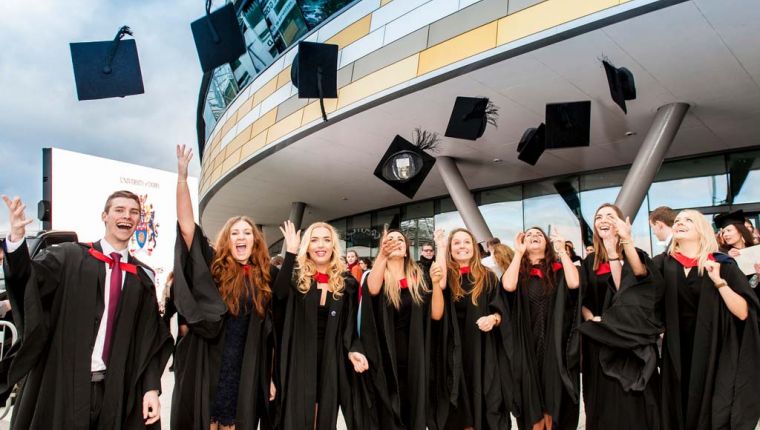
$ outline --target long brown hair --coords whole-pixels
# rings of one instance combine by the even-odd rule
[[[429,290],[425,283],[423,272],[411,256],[408,238],[400,230],[393,229],[386,233],[397,233],[401,235],[404,241],[406,253],[404,257],[404,273],[407,280],[409,290],[414,303],[420,305],[423,301],[423,294]],[[386,264],[384,275],[384,294],[386,301],[397,309],[399,309],[401,304],[401,297],[399,284],[400,280],[394,277]]]
[[[496,263],[499,268],[502,272],[506,271],[514,257],[514,250],[508,246],[500,243],[492,244],[492,251],[493,259]]]
[[[733,225],[736,229],[740,239],[744,241],[744,246],[747,247],[753,246],[755,242],[751,232],[747,228],[743,223],[733,223],[728,225]],[[735,246],[726,244],[724,239],[722,237],[723,231],[727,226],[720,230],[721,239],[720,251],[726,253],[731,250]]]
[[[345,283],[343,275],[347,268],[346,264],[342,262],[340,258],[342,253],[339,241],[339,236],[335,228],[330,224],[323,222],[315,222],[306,229],[303,236],[296,259],[297,277],[297,288],[303,295],[310,291],[313,279],[317,272],[316,263],[308,256],[308,249],[313,231],[317,228],[324,228],[329,231],[332,244],[332,253],[327,274],[329,278],[328,285],[332,293],[333,299],[338,300],[343,294],[345,287]]]
[[[471,296],[472,303],[477,306],[477,301],[480,295],[494,287],[490,282],[485,282],[488,278],[489,269],[482,265],[480,250],[474,236],[467,229],[459,228],[454,230],[449,234],[447,252],[447,280],[448,286],[451,290],[454,302],[461,300],[465,294],[464,290],[461,285],[461,276],[458,263],[453,259],[451,251],[451,245],[454,235],[459,232],[464,232],[472,239],[473,255],[469,263],[470,275],[473,285]]]
[[[228,219],[216,238],[215,249],[216,253],[211,265],[211,274],[218,287],[221,296],[231,314],[237,316],[241,308],[240,301],[248,298],[252,299],[254,310],[259,317],[263,318],[272,295],[271,289],[269,285],[271,279],[270,270],[270,259],[264,237],[252,219],[246,216],[238,216]],[[247,263],[250,268],[246,271],[243,266],[236,261],[232,254],[230,237],[232,226],[242,220],[251,226],[253,233],[253,242],[251,254]]]
[[[593,220],[593,235],[594,261],[593,270],[596,271],[601,264],[610,261],[602,239],[598,235],[596,228],[596,217],[600,210],[607,207],[611,208],[621,220],[625,219],[623,212],[618,206],[608,203],[603,203],[595,212]],[[622,258],[623,248],[618,239],[616,247],[617,254],[619,258]]]
[[[546,233],[539,227],[535,226],[527,229],[524,231],[537,230],[543,235],[545,242],[545,249],[543,258],[539,262],[537,266],[546,276],[541,277],[541,282],[546,293],[553,291],[556,286],[554,282],[554,276],[549,276],[553,271],[553,263],[558,262],[550,240]],[[526,292],[527,285],[530,275],[530,270],[535,266],[531,264],[528,252],[525,252],[520,263],[520,270],[521,290]]]

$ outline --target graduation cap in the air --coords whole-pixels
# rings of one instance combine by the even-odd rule
[[[397,134],[374,171],[375,176],[409,198],[413,198],[437,160],[417,145],[413,144]]]
[[[736,211],[722,214],[714,216],[714,221],[715,225],[718,229],[722,229],[732,224],[744,224],[745,220],[745,215],[742,209]]]
[[[338,45],[309,42],[303,41],[299,43],[298,52],[293,61],[291,69],[291,80],[293,85],[298,88],[298,98],[318,98],[324,121],[327,121],[323,98],[337,98],[337,69]]]
[[[589,146],[590,138],[590,115],[591,101],[580,101],[578,102],[552,103],[546,105],[545,116],[545,145],[546,149],[560,149],[565,148]]]
[[[604,59],[603,64],[612,99],[625,113],[627,113],[626,100],[632,100],[636,99],[636,91],[634,78],[632,72],[625,67],[617,68]]]
[[[535,165],[545,149],[545,126],[542,122],[538,127],[527,129],[522,136],[518,145],[517,150],[519,152],[518,159],[531,165]]]
[[[129,27],[123,26],[119,30],[113,40],[109,41],[70,43],[70,49],[78,98],[80,101],[124,96],[144,93],[142,78],[136,44],[134,39],[122,40],[126,34],[133,35]]]
[[[496,125],[495,119],[498,115],[498,108],[491,103],[488,98],[457,97],[453,108],[445,134],[445,136],[462,139],[473,140],[480,138],[484,134],[487,124]]]
[[[234,61],[246,52],[245,41],[238,22],[234,6],[231,2],[211,13],[211,0],[206,0],[206,16],[191,23],[191,28],[203,72],[208,72],[220,66]]]

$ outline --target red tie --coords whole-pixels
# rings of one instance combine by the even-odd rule
[[[113,262],[111,268],[109,302],[107,312],[108,317],[103,351],[102,356],[104,362],[108,362],[113,331],[115,324],[115,317],[121,291],[122,281],[122,270],[120,262],[122,256],[119,252],[114,252],[109,254]]]

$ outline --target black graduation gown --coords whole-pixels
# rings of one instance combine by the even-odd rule
[[[208,430],[211,420],[211,411],[216,392],[225,340],[225,328],[228,315],[226,306],[211,275],[210,266],[215,254],[200,227],[196,226],[191,248],[188,250],[179,230],[175,246],[175,256],[173,294],[177,312],[184,317],[189,328],[188,334],[182,338],[176,346],[174,367],[175,385],[172,401],[171,424],[174,430]],[[261,421],[262,428],[271,428],[268,397],[274,344],[274,336],[270,310],[262,320],[253,310],[250,314],[241,370],[241,377],[237,396],[236,429],[255,430]],[[270,266],[270,279],[274,280],[277,275],[276,267]]]
[[[579,330],[582,335],[583,355],[582,360],[583,390],[586,419],[586,429],[650,429],[655,430],[660,428],[659,406],[659,375],[657,371],[657,341],[664,328],[664,322],[659,307],[664,291],[664,287],[661,276],[644,251],[637,249],[639,257],[648,269],[647,275],[637,278],[627,263],[622,268],[620,288],[616,288],[610,272],[598,273],[594,271],[594,253],[588,255],[581,266],[583,304],[603,320],[599,322],[587,321],[580,324]]]
[[[6,255],[7,264],[6,283],[16,323],[22,336],[22,344],[11,365],[7,383],[11,385],[26,377],[15,404],[12,425],[13,429],[90,429],[91,357],[98,329],[104,310],[105,264],[89,254],[89,244],[66,243],[48,248],[31,260],[25,242],[17,251]],[[159,313],[152,271],[130,255],[127,262],[138,266],[136,276],[126,272],[117,310],[111,350],[105,381],[103,402],[98,424],[98,429],[132,429],[145,428],[142,412],[143,394],[150,390],[161,390],[160,378],[172,348],[172,338]],[[97,242],[93,247],[102,252]],[[151,427],[160,428],[160,421]]]
[[[760,330],[758,326],[758,310],[760,306],[745,277],[731,258],[723,254],[715,253],[715,260],[721,263],[721,276],[733,290],[747,301],[749,310],[747,320],[741,321],[732,315],[706,272],[697,281],[698,301],[696,309],[696,322],[691,351],[681,350],[679,289],[684,287],[683,266],[672,257],[664,253],[653,258],[654,265],[662,272],[665,283],[665,294],[664,303],[666,330],[663,345],[662,370],[662,418],[663,428],[676,430],[687,429],[754,429],[760,417],[760,397],[757,392],[760,382],[760,368],[757,364],[760,353]],[[686,358],[691,360],[691,371],[686,374],[682,368],[682,361]],[[681,388],[684,378],[688,378],[688,393],[683,393]]]
[[[397,346],[395,319],[396,309],[386,301],[383,290],[376,296],[372,296],[365,283],[363,290],[361,308],[361,334],[354,339],[352,350],[363,353],[368,359],[370,369],[352,379],[358,380],[362,387],[354,387],[354,391],[361,391],[353,396],[357,403],[354,407],[354,421],[359,429],[408,430],[425,430],[427,421],[427,408],[429,380],[431,312],[430,303],[430,293],[425,294],[423,304],[416,304],[412,301],[409,306],[409,323],[407,335],[407,367],[405,376],[400,374],[397,356]],[[408,411],[408,421],[404,422],[402,408]],[[430,285],[430,281],[426,279],[426,285]]]
[[[507,314],[498,279],[492,272],[486,271],[486,285],[490,285],[478,298],[476,307],[468,293],[460,301],[459,310],[451,298],[450,288],[444,289],[445,303],[444,318],[437,325],[433,339],[434,346],[433,363],[434,368],[444,364],[448,369],[434,370],[433,395],[437,397],[430,428],[461,429],[469,425],[479,430],[511,429],[509,395],[504,392],[505,385],[511,385],[504,380],[507,357],[503,338]],[[498,312],[502,317],[502,323],[489,332],[482,332],[476,325],[477,319]],[[472,288],[469,274],[462,277],[462,286],[467,292]],[[464,308],[464,330],[460,330],[459,315]]]
[[[329,292],[326,300],[327,314],[321,360],[321,369],[317,370],[318,354],[318,311],[321,292],[314,281],[308,293],[303,294],[297,289],[294,276],[295,255],[287,252],[273,291],[278,299],[287,301],[279,361],[278,406],[277,426],[284,430],[311,430],[314,424],[315,404],[319,404],[316,430],[334,430],[336,426],[339,406],[350,429],[354,428],[350,419],[353,415],[352,409],[351,376],[354,372],[347,357],[356,327],[357,281],[348,271],[343,274],[345,285],[343,295],[336,301]],[[321,386],[317,380],[318,374],[321,379]]]
[[[547,318],[544,338],[545,346],[542,362],[538,360],[531,322],[530,303],[527,284],[530,280],[524,283],[521,274],[516,292],[506,292],[510,318],[508,322],[510,331],[507,337],[507,348],[509,352],[513,378],[513,397],[516,405],[513,411],[520,429],[529,429],[547,413],[551,415],[556,429],[576,429],[579,416],[579,389],[580,345],[577,327],[580,320],[580,304],[577,290],[571,290],[566,287],[563,269],[547,274],[555,277],[555,289],[546,305]],[[541,288],[538,284],[533,288]]]

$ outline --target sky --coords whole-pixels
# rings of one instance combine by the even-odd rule
[[[176,171],[175,144],[185,143],[197,150],[196,125],[195,121],[198,93],[202,76],[189,24],[205,13],[203,0],[141,0],[137,1],[99,0],[2,0],[0,4],[0,164],[0,194],[20,196],[27,205],[27,216],[36,217],[36,204],[42,197],[42,148],[54,147],[170,171]],[[121,25],[129,25],[134,32],[146,94],[126,97],[78,102],[68,43],[112,39]],[[0,232],[8,231],[8,214],[4,204],[0,213]],[[200,170],[197,155],[191,164],[190,176],[199,176]],[[72,190],[72,198],[83,198],[80,190]]]

